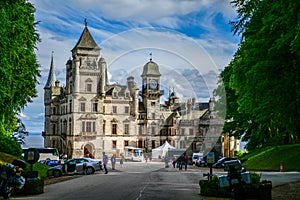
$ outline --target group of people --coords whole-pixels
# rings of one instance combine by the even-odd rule
[[[188,157],[185,153],[184,155],[182,155],[177,158],[174,156],[172,160],[173,168],[179,168],[179,170],[182,170],[184,165],[185,171],[187,170],[188,161],[189,163]]]
[[[109,159],[108,155],[104,152],[103,153],[103,167],[106,175],[108,173],[107,164],[108,166]],[[114,170],[115,170],[116,160],[115,154],[114,156],[113,154],[110,160],[111,160],[111,167],[112,165],[111,169]],[[123,167],[123,161],[124,163],[123,157],[121,157],[120,162],[120,167]]]

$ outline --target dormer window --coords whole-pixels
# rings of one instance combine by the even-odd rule
[[[92,84],[88,83],[90,84],[86,84],[86,91],[88,92],[92,92]]]
[[[117,92],[114,92],[113,95],[114,98],[117,98]]]

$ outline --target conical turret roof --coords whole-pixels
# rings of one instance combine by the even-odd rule
[[[77,43],[73,49],[71,50],[73,51],[77,48],[83,48],[92,49],[97,48],[95,49],[100,49],[100,48],[96,43],[88,29],[86,25]]]
[[[50,87],[55,85],[56,78],[54,68],[53,55],[53,51],[52,54],[51,59],[50,70],[47,81],[45,85],[44,89],[48,88],[52,88]]]

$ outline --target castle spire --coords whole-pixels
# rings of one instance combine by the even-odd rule
[[[55,85],[56,78],[55,74],[54,67],[53,57],[54,51],[52,51],[51,60],[50,69],[47,81],[45,85],[44,89],[46,88],[50,88],[50,87]]]

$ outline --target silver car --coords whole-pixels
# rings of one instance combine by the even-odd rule
[[[63,175],[82,174],[92,174],[96,171],[102,170],[102,162],[100,161],[89,158],[73,158],[75,159],[71,159],[64,162],[64,164],[53,167],[48,170],[48,174],[50,177],[51,173],[54,177],[58,177]],[[85,172],[84,169],[84,164],[85,166]]]

